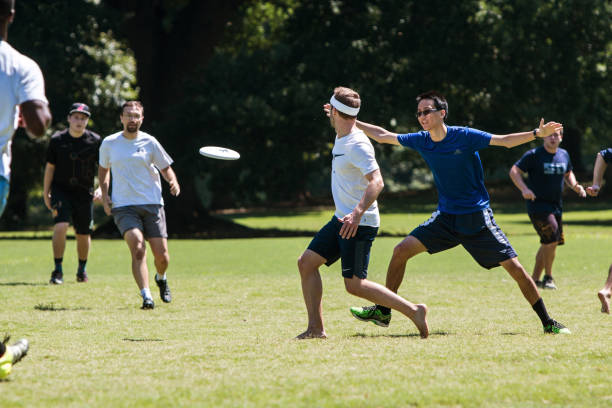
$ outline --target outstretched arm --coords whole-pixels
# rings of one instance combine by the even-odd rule
[[[392,133],[381,127],[377,126],[357,120],[355,125],[360,129],[369,137],[379,143],[391,144],[395,145],[399,145],[398,136],[396,133]]]
[[[509,173],[510,177],[514,184],[521,192],[524,199],[534,201],[536,197],[532,190],[530,190],[526,184],[523,179],[523,173],[521,169],[515,165],[513,165]]]
[[[589,196],[597,196],[599,193],[602,181],[603,175],[607,167],[607,164],[604,159],[602,155],[598,152],[596,159],[593,172],[593,179],[592,186],[587,187],[586,191]]]
[[[535,136],[534,131],[522,132],[504,135],[492,135],[490,145],[495,146],[503,146],[507,148],[511,148],[528,142],[533,140],[537,137],[543,138],[563,129],[562,124],[555,122],[549,122],[544,125],[544,119],[542,118],[538,127],[535,131]]]
[[[361,219],[366,210],[372,205],[384,187],[384,183],[379,168],[364,176],[368,180],[368,184],[364,193],[360,201],[350,214],[348,214],[339,220],[343,223],[339,233],[342,238],[347,239],[351,238],[355,236]]]
[[[564,179],[568,186],[582,198],[586,198],[586,192],[583,186],[578,183],[574,174],[573,171],[570,171],[565,174]]]

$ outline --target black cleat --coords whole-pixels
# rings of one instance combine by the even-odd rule
[[[53,272],[52,270],[51,278],[49,282],[51,284],[57,284],[55,285],[63,284],[63,273],[60,271],[58,271],[54,270]]]
[[[76,277],[76,281],[79,282],[88,282],[88,277],[86,272],[84,271],[82,272],[77,272]]]
[[[141,309],[145,310],[148,309],[154,309],[155,305],[154,306],[154,301],[151,299],[144,299],[143,302]]]
[[[160,297],[164,303],[169,303],[171,302],[172,298],[169,286],[167,282],[167,280],[157,280],[157,276],[156,275],[155,280],[155,281],[160,291]]]

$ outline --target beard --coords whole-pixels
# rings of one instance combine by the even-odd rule
[[[128,125],[127,124],[126,129],[129,133],[135,133],[137,132],[139,128],[138,125]]]

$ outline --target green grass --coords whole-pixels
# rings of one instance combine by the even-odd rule
[[[47,285],[52,263],[49,240],[0,240],[0,329],[31,340],[30,354],[15,367],[8,381],[0,382],[0,407],[314,407],[428,407],[432,406],[533,407],[603,407],[612,404],[610,382],[612,317],[600,313],[596,294],[606,276],[612,244],[612,211],[567,211],[566,245],[559,248],[554,269],[559,290],[542,293],[551,315],[572,329],[573,336],[544,336],[539,321],[510,277],[502,269],[482,270],[461,247],[433,256],[422,254],[410,260],[400,294],[412,301],[428,303],[431,338],[422,341],[411,323],[398,313],[387,330],[354,320],[347,307],[368,304],[344,291],[339,265],[322,269],[324,290],[323,307],[328,340],[294,341],[293,337],[306,329],[306,315],[295,261],[311,238],[220,240],[170,240],[171,266],[168,273],[175,301],[163,305],[154,286],[155,311],[141,311],[139,293],[131,275],[128,249],[122,241],[95,240],[88,267],[91,282],[79,285],[73,280],[76,267],[75,242],[69,241],[64,264],[66,283],[60,287]],[[539,244],[524,212],[499,210],[495,215],[529,271]],[[250,226],[317,229],[332,216],[329,210],[293,215],[241,217],[238,221]],[[370,267],[370,279],[384,283],[386,265],[398,237],[379,237],[374,244]],[[430,212],[422,210],[407,214],[383,213],[383,223],[403,234],[427,218]]]

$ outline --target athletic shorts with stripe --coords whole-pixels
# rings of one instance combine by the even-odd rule
[[[343,239],[339,234],[342,224],[334,215],[331,220],[317,233],[309,244],[308,249],[313,251],[326,259],[326,265],[329,266],[341,258],[342,276],[350,279],[353,275],[366,280],[371,246],[375,238],[378,231],[378,227],[359,226],[355,237],[348,239]]]
[[[410,234],[418,239],[427,249],[430,254],[440,252],[454,247],[461,244],[482,267],[489,269],[498,266],[502,262],[517,256],[505,235],[495,222],[492,210],[488,208],[481,211],[467,214],[452,214],[436,211],[432,214],[431,218],[413,230]]]

